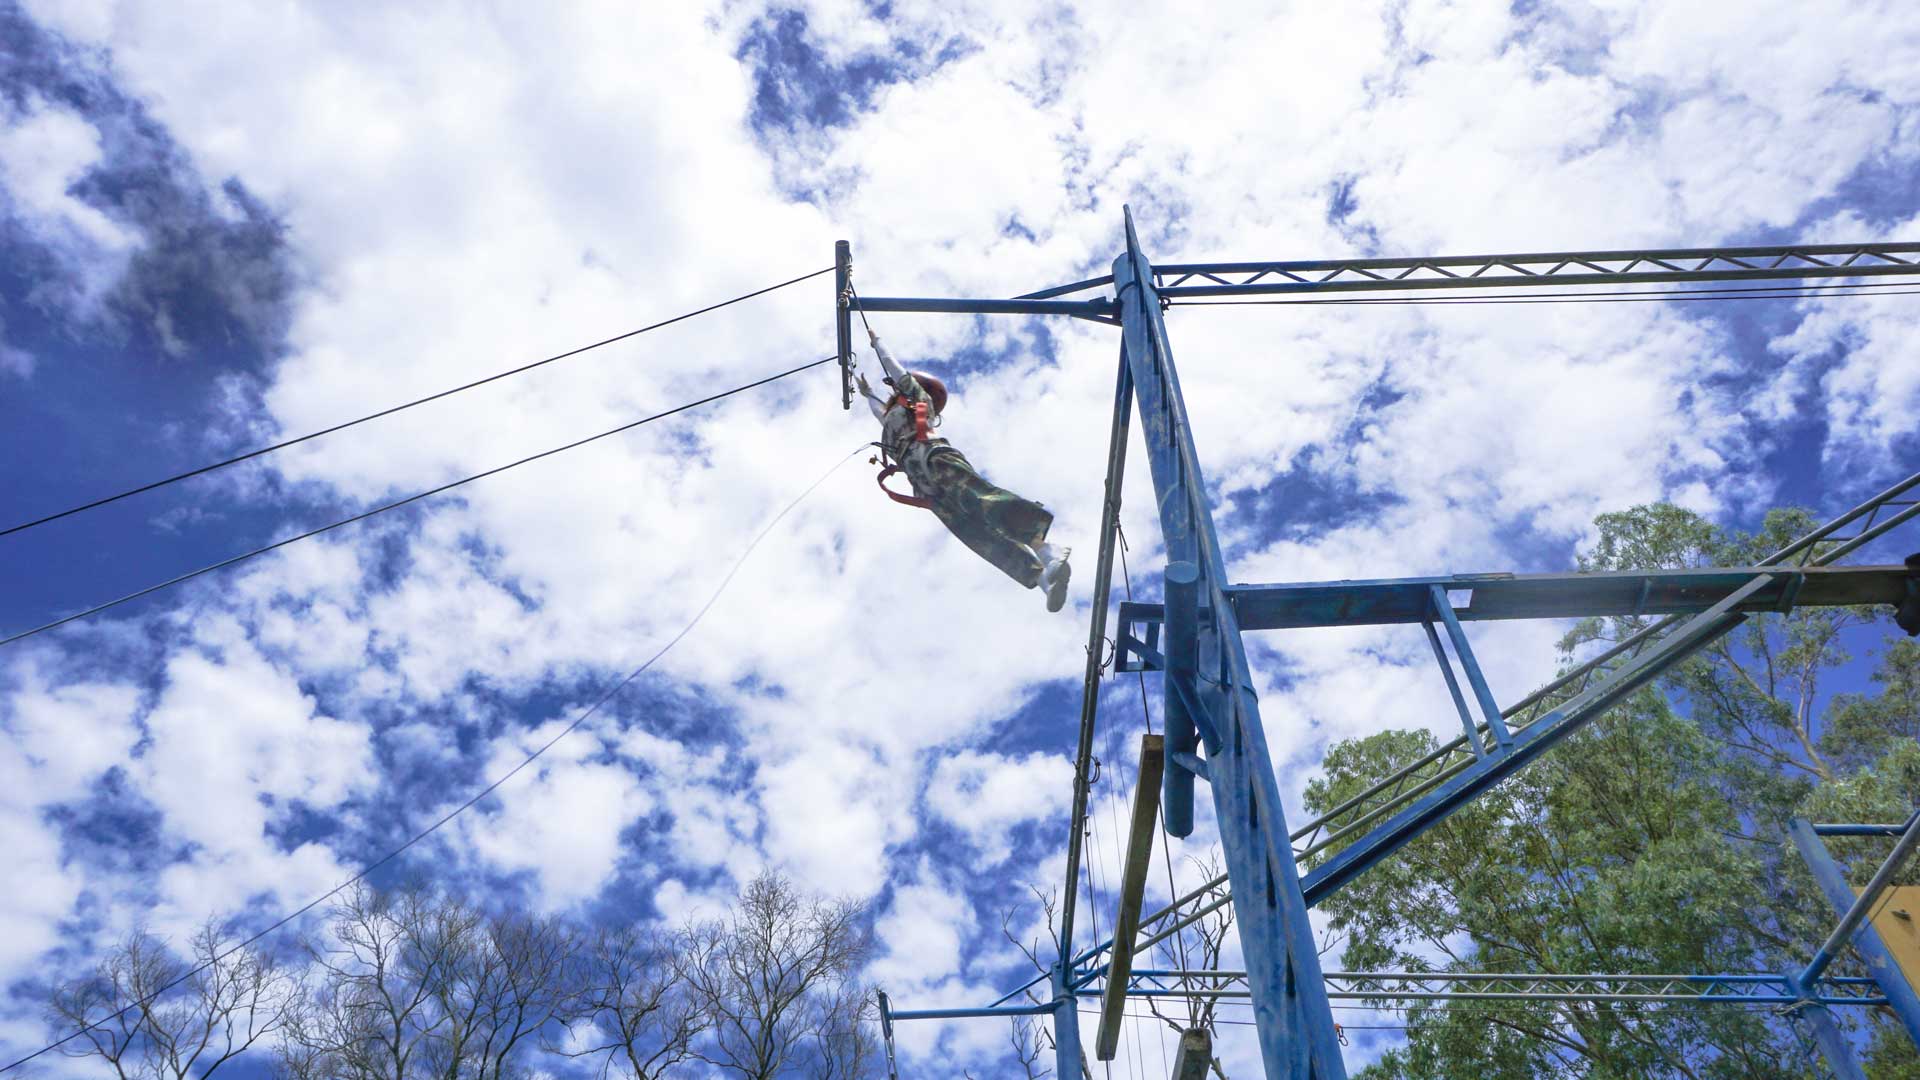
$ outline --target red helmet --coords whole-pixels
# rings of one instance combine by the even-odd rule
[[[948,391],[943,381],[928,373],[921,371],[914,371],[909,373],[927,393],[931,399],[931,408],[933,413],[938,414],[942,413],[948,400]]]

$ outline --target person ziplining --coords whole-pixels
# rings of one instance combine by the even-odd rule
[[[1069,549],[1046,542],[1054,516],[1042,506],[988,482],[948,440],[933,435],[949,397],[945,385],[930,374],[903,370],[869,327],[870,343],[894,393],[884,399],[874,392],[863,373],[856,384],[883,430],[879,447],[888,460],[880,481],[895,471],[906,474],[915,494],[912,498],[887,491],[894,500],[929,509],[965,545],[1026,588],[1042,588],[1050,613],[1063,608],[1070,576]]]

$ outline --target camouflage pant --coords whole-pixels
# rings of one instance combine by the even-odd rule
[[[1045,541],[1053,515],[1042,506],[996,486],[981,477],[958,450],[942,446],[928,454],[923,468],[908,468],[908,476],[918,494],[931,500],[933,512],[965,545],[1028,589],[1037,586],[1043,567],[1032,547]]]

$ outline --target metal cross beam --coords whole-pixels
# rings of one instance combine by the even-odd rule
[[[1792,1006],[1805,1000],[1794,987],[1792,976],[1768,973],[1708,974],[1573,974],[1442,972],[1357,972],[1325,971],[1329,999],[1390,1002],[1423,1001],[1624,1002]],[[1247,994],[1244,971],[1214,970],[1136,969],[1127,980],[1127,997],[1167,997],[1244,998]],[[1889,1002],[1871,977],[1822,977],[1810,985],[1813,999],[1827,1005],[1882,1006]],[[1094,988],[1079,991],[1086,997],[1103,992]]]
[[[1803,279],[1920,276],[1920,243],[1846,244],[1647,249],[1382,258],[1175,263],[1153,267],[1153,286],[1168,299],[1205,297],[1363,292],[1417,292],[1433,290],[1799,280]],[[1113,286],[1110,274],[1039,290],[1006,300],[861,296],[859,303],[868,311],[991,314],[1062,314],[1111,323],[1116,312],[1106,295],[1083,301],[1059,301],[1063,297]],[[840,311],[844,320],[848,309],[843,297]]]
[[[1678,283],[1901,275],[1920,273],[1920,243],[1889,243],[1589,251],[1407,258],[1167,264],[1158,268],[1156,282],[1162,294],[1172,298],[1394,290]]]
[[[1788,611],[1795,607],[1902,603],[1910,583],[1920,579],[1920,570],[1898,565],[1814,567],[1783,575],[1777,568],[1748,567],[1547,574],[1483,573],[1410,578],[1261,585],[1235,584],[1225,589],[1243,631],[1341,626],[1422,623],[1431,617],[1431,590],[1437,586],[1449,595],[1451,611],[1461,621],[1676,614],[1702,611],[1763,573],[1776,579],[1738,605],[1739,612]],[[1162,604],[1126,604],[1126,623],[1158,622]]]

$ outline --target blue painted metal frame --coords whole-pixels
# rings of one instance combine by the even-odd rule
[[[1499,748],[1511,747],[1512,737],[1501,716],[1500,708],[1495,700],[1448,597],[1447,590],[1437,584],[1428,587],[1433,611],[1443,622],[1456,657],[1465,673],[1490,733]]]
[[[1476,757],[1485,758],[1488,749],[1478,733],[1478,726],[1462,694],[1450,661],[1431,620],[1424,620],[1422,624],[1444,678],[1445,683],[1462,723],[1465,735]]]
[[[1683,249],[1629,249],[1596,251],[1331,260],[1168,264],[1158,269],[1156,281],[1162,295],[1173,298],[1340,292],[1637,284],[1871,276],[1910,276],[1920,272],[1920,243],[1762,246]]]
[[[1306,875],[1301,885],[1308,904],[1314,904],[1384,858],[1599,715],[1607,707],[1658,674],[1662,669],[1738,626],[1747,617],[1735,611],[1739,604],[1768,583],[1771,576],[1761,574],[1711,607],[1669,631],[1641,654],[1516,735],[1510,743],[1489,753],[1326,859]]]
[[[1167,699],[1183,710],[1190,701],[1209,717],[1218,739],[1207,744],[1206,763],[1230,879],[1264,1067],[1269,1080],[1339,1080],[1346,1076],[1263,728],[1235,615],[1224,591],[1227,580],[1150,265],[1142,253],[1129,210],[1126,216],[1127,250],[1114,264],[1113,276],[1120,303],[1123,338],[1133,373],[1140,426],[1154,483],[1171,578],[1176,563],[1197,569],[1192,609],[1167,616],[1167,626],[1194,625],[1196,673],[1190,686],[1173,678],[1172,633],[1168,633]],[[1179,811],[1170,798],[1166,810],[1170,824]]]
[[[1703,610],[1763,573],[1775,580],[1742,603],[1737,610],[1749,613],[1791,610],[1795,606],[1870,604],[1898,605],[1910,583],[1920,581],[1920,572],[1898,563],[1893,565],[1784,567],[1766,565],[1677,570],[1547,574],[1489,573],[1373,580],[1230,585],[1225,589],[1243,631],[1367,625],[1418,624],[1436,617],[1432,589],[1471,594],[1465,606],[1451,606],[1460,622],[1544,618],[1685,614]],[[1130,602],[1121,605],[1123,622],[1158,623],[1162,605]]]
[[[1874,979],[1861,977],[1821,977],[1802,992],[1791,975],[1763,973],[1698,974],[1572,974],[1460,972],[1325,971],[1330,999],[1393,1001],[1482,1001],[1503,1000],[1589,1002],[1618,1001],[1799,1006],[1810,999],[1825,1005],[1875,1007],[1888,1004]],[[1245,971],[1192,971],[1141,968],[1129,972],[1129,995],[1245,998]],[[1104,989],[1081,986],[1081,997],[1101,994]]]
[[[1796,543],[1768,562],[1802,552],[1801,565],[1608,575],[1458,575],[1450,578],[1231,587],[1227,582],[1162,315],[1168,297],[1646,282],[1920,274],[1920,244],[1836,245],[1298,262],[1181,264],[1153,268],[1144,257],[1128,211],[1125,254],[1114,262],[1114,274],[1002,300],[861,297],[867,311],[1066,315],[1122,327],[1124,372],[1133,375],[1169,559],[1168,606],[1124,603],[1115,639],[1117,670],[1162,670],[1168,719],[1179,718],[1188,751],[1169,746],[1169,826],[1180,835],[1190,826],[1193,777],[1208,778],[1220,824],[1266,1075],[1326,1080],[1345,1076],[1306,908],[1559,741],[1667,666],[1738,625],[1750,610],[1789,610],[1810,589],[1868,589],[1853,602],[1887,602],[1887,587],[1911,594],[1914,575],[1889,566],[1826,572],[1806,569],[1818,543],[1839,543],[1817,562],[1830,561],[1920,513],[1918,503],[1852,537],[1832,537],[1842,525],[1920,482],[1920,475]],[[1370,811],[1352,827],[1399,810],[1350,843],[1341,829],[1305,849],[1309,853],[1345,844],[1302,879],[1286,826],[1240,636],[1242,629],[1421,621],[1444,667],[1476,757]],[[1691,619],[1662,621],[1651,644],[1544,716],[1509,731],[1459,624],[1465,619],[1550,617],[1560,607],[1575,615],[1700,612]],[[1080,1073],[1076,997],[1100,976],[1102,944],[1075,955],[1069,938],[1055,967],[985,1009],[895,1011],[881,1002],[891,1070],[891,1020],[1053,1015],[1060,1076]],[[1439,641],[1436,618],[1446,627],[1494,745],[1483,744]],[[1833,1004],[1806,984],[1795,995],[1825,1047],[1840,1037],[1824,1007]],[[1044,980],[1053,994],[1044,1004],[1001,1007]],[[1886,835],[1886,826],[1817,826],[1831,835]],[[1059,299],[1111,283],[1117,298]],[[1445,592],[1471,588],[1474,601],[1455,610]],[[836,318],[844,357],[850,335],[844,303]],[[835,252],[844,279],[851,264]]]
[[[1881,836],[1898,835],[1912,827],[1912,820],[1905,826],[1862,825],[1815,825],[1797,818],[1789,822],[1788,833],[1823,893],[1839,913],[1846,913],[1856,900],[1844,874],[1821,839],[1822,835],[1856,836],[1867,835]],[[1851,944],[1867,966],[1869,973],[1888,1000],[1888,1005],[1912,1038],[1920,1045],[1920,996],[1900,968],[1875,928],[1870,921],[1861,924],[1852,937]],[[1823,966],[1810,965],[1807,971],[1800,973],[1804,985],[1809,971],[1817,979]]]

